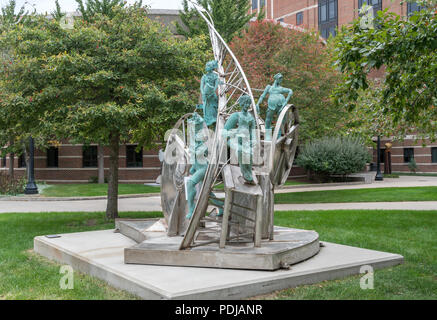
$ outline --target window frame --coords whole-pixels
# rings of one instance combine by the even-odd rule
[[[98,166],[98,161],[97,146],[83,146],[82,151],[82,167],[85,168],[97,168]],[[96,151],[92,151],[91,154],[87,155],[85,154],[90,150],[94,150]],[[95,157],[94,159],[94,155],[95,153]]]
[[[380,148],[380,163],[385,163],[386,153],[386,148]]]
[[[57,147],[48,147],[46,151],[46,167],[49,168],[58,168],[59,166],[59,148]],[[54,163],[51,163],[51,157],[50,152],[54,152]]]
[[[318,0],[318,18],[319,30],[322,37],[326,39],[331,35],[336,36],[336,29],[338,26],[338,0]],[[323,7],[327,8],[326,9],[326,20],[322,20],[321,12]],[[331,14],[330,4],[334,2],[334,15],[332,18],[330,12]]]
[[[296,26],[298,26],[303,24],[304,16],[304,12],[302,11],[303,12],[298,12],[296,15]]]
[[[410,16],[416,12],[418,12],[424,9],[423,7],[417,4],[417,2],[411,3],[413,2],[408,2],[407,5],[407,16]],[[415,5],[415,9],[413,10],[412,11],[412,6]]]
[[[24,153],[22,153],[18,158],[18,163],[17,167],[20,168],[26,168],[27,166],[26,158]]]
[[[126,167],[129,168],[141,168],[144,166],[143,155],[143,147],[138,153],[135,149],[139,146],[137,145],[126,145]],[[128,153],[133,151],[133,155]],[[129,159],[132,158],[134,159]]]
[[[252,10],[257,10],[258,8],[258,0],[252,0]]]
[[[403,148],[403,157],[404,163],[408,163],[413,159],[415,158],[414,149],[415,148],[407,147],[405,148]],[[409,155],[407,154],[411,149],[411,154]],[[408,152],[407,151],[408,149]]]
[[[437,147],[431,147],[431,163],[437,163]]]

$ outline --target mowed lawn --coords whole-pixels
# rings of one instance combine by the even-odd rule
[[[277,212],[275,219],[275,225],[317,230],[322,240],[365,248],[401,254],[405,257],[405,264],[387,269],[375,270],[375,290],[361,290],[359,284],[360,275],[282,291],[259,298],[276,299],[437,299],[437,242],[435,236],[437,232],[437,211],[352,211]],[[103,281],[75,272],[73,291],[59,289],[60,265],[37,255],[32,252],[34,236],[41,235],[106,229],[113,228],[113,223],[105,222],[103,213],[40,213],[14,214],[0,214],[0,299],[136,299],[134,295],[112,288]],[[146,218],[159,217],[162,213],[122,213],[120,217]]]
[[[356,202],[389,202],[412,201],[437,201],[437,187],[401,187],[399,188],[381,188],[359,189],[335,190],[296,192],[275,194],[275,203],[279,204],[320,203],[333,203]]]
[[[76,197],[99,196],[107,196],[108,186],[107,184],[58,184],[56,185],[50,185],[42,189],[41,196],[50,197]],[[142,184],[119,184],[119,194],[122,195],[134,194],[155,193],[159,193],[161,188],[157,187],[151,186],[146,186]]]

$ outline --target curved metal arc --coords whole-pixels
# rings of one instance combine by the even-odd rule
[[[227,44],[215,28],[213,24],[206,17],[203,13],[204,12],[212,19],[208,12],[203,8],[195,4],[190,1],[194,6],[203,19],[205,20],[208,25],[209,29],[213,31],[214,35],[219,39],[221,43],[225,48],[233,60],[240,73],[243,78],[248,91],[249,96],[251,97],[254,115],[257,122],[257,126],[259,127],[259,117],[256,110],[255,105],[256,107],[255,99],[254,101],[252,90],[245,74],[239,62],[234,54]]]

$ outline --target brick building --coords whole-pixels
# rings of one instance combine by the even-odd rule
[[[251,12],[257,12],[264,9],[266,18],[298,26],[310,30],[318,30],[323,37],[327,38],[329,34],[335,35],[337,27],[348,24],[358,17],[361,6],[365,3],[373,6],[375,12],[379,10],[388,8],[391,11],[403,16],[405,16],[412,12],[420,9],[416,3],[405,3],[401,4],[402,0],[251,0]]]
[[[297,26],[309,30],[318,30],[322,36],[326,38],[331,34],[335,35],[337,27],[349,23],[358,16],[358,10],[366,0],[251,0],[251,11],[265,10],[266,18]],[[35,175],[37,180],[42,180],[52,183],[86,182],[98,176],[97,161],[97,145],[86,146],[64,143],[57,147],[53,147],[47,150],[37,150],[35,160]],[[419,172],[437,172],[437,143],[429,141],[416,141],[416,136],[407,136],[403,142],[394,142],[392,148],[392,170],[396,172],[409,171],[408,164],[411,158],[415,158]],[[142,151],[137,153],[134,145],[120,146],[119,162],[120,166],[120,182],[124,183],[128,182],[135,183],[154,182],[160,173],[160,163],[156,151]],[[387,8],[403,17],[420,8],[415,4],[407,3],[401,4],[401,0],[369,0],[375,11]],[[172,21],[180,20],[177,10],[152,10],[151,14],[152,18],[161,20],[164,24],[171,25]],[[26,165],[24,157],[14,158],[14,166],[18,175],[24,174]],[[9,158],[1,158],[0,163],[0,170],[6,171],[10,165]],[[382,142],[381,162],[384,163],[385,159],[384,144],[392,140],[383,137]],[[106,176],[109,166],[109,151],[105,150],[104,155]],[[298,176],[306,174],[301,168],[293,167],[292,176]],[[374,150],[374,160],[376,163],[376,150]]]
[[[326,38],[330,35],[335,36],[337,28],[350,23],[359,16],[359,10],[365,2],[366,3],[373,6],[375,14],[378,10],[386,9],[404,17],[421,8],[415,3],[409,3],[399,0],[251,0],[251,12],[257,12],[260,10],[265,10],[265,18],[282,22],[308,30],[319,31],[322,37]],[[385,143],[392,142],[393,144],[391,152],[392,167],[392,171],[396,172],[409,171],[408,164],[413,157],[417,164],[418,172],[437,172],[437,142],[427,141],[417,141],[414,135],[405,136],[404,142],[397,142],[387,138],[382,138],[381,145],[381,167],[384,168],[385,156]],[[383,76],[383,70],[372,74],[373,77],[379,77]],[[376,149],[374,151],[374,162],[377,162]],[[295,172],[299,171],[296,167]]]
[[[98,149],[97,145],[86,146],[79,144],[74,145],[65,140],[61,145],[44,150],[35,150],[35,179],[45,181],[49,183],[85,183],[98,178]],[[120,145],[119,162],[119,181],[122,183],[136,183],[155,182],[160,173],[161,164],[159,160],[157,151],[151,151],[143,150],[136,152],[136,145]],[[177,36],[174,21],[181,23],[178,10],[167,10],[151,9],[149,12],[149,17],[160,22],[165,25],[169,26],[170,30]],[[26,165],[25,156],[14,157],[13,165],[16,175],[21,176],[25,174],[26,170]],[[0,159],[0,171],[8,171],[11,164],[9,155]],[[104,152],[104,159],[105,177],[109,174],[109,151],[105,147]],[[80,15],[78,12],[71,14],[75,17]]]

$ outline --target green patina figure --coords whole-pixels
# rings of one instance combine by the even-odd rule
[[[188,213],[186,216],[187,219],[190,219],[194,211],[196,202],[194,201],[197,194],[196,186],[203,181],[208,167],[208,148],[206,142],[208,138],[208,134],[204,119],[195,111],[193,115],[188,121],[188,127],[194,140],[194,143],[190,142],[190,162],[192,165],[190,169],[190,177],[187,183]],[[215,199],[212,203],[220,207],[218,216],[222,216],[224,202]],[[196,110],[202,109],[203,105],[197,105]],[[214,198],[216,198],[215,194],[211,193]]]
[[[257,104],[257,111],[259,115],[259,107],[265,98],[267,94],[269,94],[268,103],[268,107],[265,124],[266,129],[272,129],[272,121],[275,114],[279,114],[282,110],[288,103],[290,99],[293,94],[293,90],[286,88],[280,86],[283,80],[283,77],[281,73],[279,73],[274,76],[274,81],[273,85],[269,85],[266,87]],[[284,97],[283,94],[288,94],[287,98]]]
[[[218,75],[214,72],[218,67],[217,61],[213,60],[206,63],[206,74],[204,74],[201,80],[201,84],[200,89],[202,97],[204,108],[204,116],[207,127],[215,123],[217,118],[218,103],[218,99],[216,91],[220,82]]]
[[[251,98],[247,95],[242,95],[238,101],[243,111],[234,113],[228,119],[224,126],[225,132],[230,137],[229,144],[232,150],[236,150],[238,155],[238,161],[245,183],[251,184],[255,184],[252,172],[252,166],[253,158],[252,160],[253,148],[256,142],[255,129],[256,131],[256,123],[253,115],[248,112],[248,110],[251,104]]]

